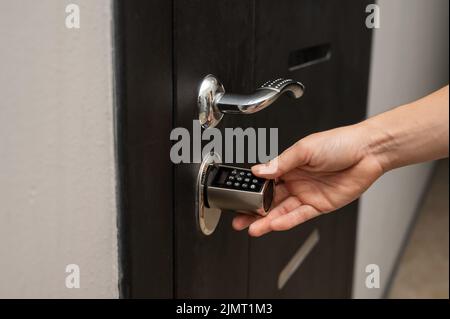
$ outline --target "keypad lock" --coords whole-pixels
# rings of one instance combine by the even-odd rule
[[[207,235],[211,234],[215,229],[220,219],[221,213],[225,211],[231,211],[248,214],[265,216],[268,212],[271,206],[274,193],[274,181],[266,179],[253,175],[250,169],[242,168],[221,164],[219,155],[211,154],[205,157],[200,169],[197,183],[198,183],[197,205],[198,223],[202,232]]]
[[[252,174],[251,170],[216,164],[210,164],[207,170],[205,178],[206,187],[204,188],[205,194],[205,205],[208,207],[217,208],[224,210],[237,211],[252,214],[266,215],[271,205],[273,194],[273,181],[257,177]]]

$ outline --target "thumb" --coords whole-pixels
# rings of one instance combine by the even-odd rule
[[[256,175],[262,177],[273,179],[281,176],[285,174],[295,168],[301,166],[305,165],[309,162],[310,153],[302,139],[287,149],[280,155],[267,163],[256,165],[252,167],[252,172]]]

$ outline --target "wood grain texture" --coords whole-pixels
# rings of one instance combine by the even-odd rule
[[[306,87],[305,94],[299,102],[287,99],[279,101],[277,105],[258,114],[257,125],[271,125],[279,128],[280,152],[299,139],[311,133],[356,122],[364,118],[366,108],[367,82],[369,69],[371,33],[364,26],[366,1],[331,1],[327,0],[277,1],[262,0],[256,2],[255,48],[255,83],[262,83],[268,78],[279,76],[291,77],[304,83]],[[249,279],[250,283],[249,298],[345,298],[351,296],[351,289],[357,214],[357,201],[332,214],[327,215],[306,223],[284,233],[276,233],[251,241]],[[278,274],[305,239],[315,229],[319,229],[320,241],[282,290],[277,290],[276,281]],[[330,60],[290,72],[288,70],[288,59],[290,52],[308,47],[330,43],[332,55]]]
[[[117,52],[119,94],[118,127],[119,158],[121,201],[121,216],[119,223],[121,242],[121,262],[122,266],[121,297],[142,298],[172,298],[173,292],[173,167],[169,157],[171,144],[169,137],[172,126],[173,107],[172,72],[172,1],[161,0],[153,1],[120,1],[116,2],[117,22]]]
[[[169,135],[172,126],[189,128],[192,134],[192,121],[198,117],[196,103],[198,85],[204,76],[211,73],[220,79],[228,92],[239,93],[250,92],[267,80],[278,77],[291,77],[306,84],[306,94],[298,101],[284,96],[267,109],[249,116],[226,115],[218,128],[278,128],[280,152],[308,134],[361,120],[365,116],[371,33],[364,26],[366,1],[304,0],[300,1],[174,0],[173,4],[165,1],[148,2],[144,1],[123,2],[123,66],[124,89],[121,107],[122,120],[121,139],[123,198],[122,238],[123,248],[125,295],[133,297],[222,298],[350,298],[357,214],[357,201],[336,212],[316,219],[287,232],[275,233],[251,241],[245,232],[237,233],[231,229],[231,214],[224,213],[217,229],[211,236],[203,236],[197,229],[195,214],[195,187],[199,164],[171,164],[169,157],[170,144]],[[290,52],[325,43],[330,43],[332,55],[330,60],[290,72],[288,62]],[[276,289],[279,273],[304,241],[316,228],[320,234],[320,241],[281,290]]]
[[[192,129],[192,120],[197,118],[196,102],[198,85],[204,76],[211,73],[219,77],[228,90],[251,89],[252,61],[252,31],[251,22],[253,5],[251,1],[234,0],[230,1],[198,1],[176,0],[174,10],[175,18],[174,31],[176,78],[176,125]],[[231,215],[223,214],[219,225],[214,234],[208,237],[200,234],[196,226],[194,206],[195,200],[195,183],[199,166],[198,164],[179,164],[175,169],[176,260],[176,297],[185,298],[203,297],[214,298],[245,298],[247,294],[248,238],[244,233],[237,233],[231,229]],[[233,127],[226,119],[223,126]]]

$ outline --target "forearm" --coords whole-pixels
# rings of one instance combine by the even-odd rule
[[[396,108],[371,118],[365,121],[360,124],[370,136],[369,141],[368,151],[379,159],[380,163],[385,171],[399,167],[420,162],[442,158],[448,156],[449,142],[449,90],[447,85],[446,87],[431,94],[419,100]]]

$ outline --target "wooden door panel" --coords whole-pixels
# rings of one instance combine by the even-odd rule
[[[304,83],[306,87],[305,94],[299,101],[284,98],[252,119],[255,126],[267,125],[279,128],[280,152],[301,138],[311,133],[359,121],[364,117],[366,106],[367,83],[370,55],[370,32],[364,25],[366,1],[289,0],[279,1],[262,0],[255,2],[255,83],[261,83],[271,77],[278,76],[291,77]],[[353,203],[337,212],[306,223],[287,232],[272,234],[264,238],[252,240],[250,246],[249,296],[257,298],[261,297],[282,298],[319,298],[350,297],[353,259],[356,228],[357,203]],[[315,229],[319,229],[320,241],[282,290],[277,289],[277,279],[280,272],[308,236]],[[289,56],[295,51],[324,44],[329,45],[331,56],[329,60],[302,68],[289,71]]]
[[[173,221],[172,164],[169,157],[171,144],[168,138],[172,125],[172,40],[172,17],[171,2],[164,0],[151,1],[136,0],[134,1],[115,1],[115,46],[117,99],[116,122],[118,145],[118,183],[120,214],[118,223],[120,238],[119,246],[120,254],[120,296],[127,298],[171,298],[173,294]]]
[[[169,136],[172,127],[185,127],[192,131],[192,121],[198,117],[196,103],[198,86],[203,76],[212,73],[220,79],[228,92],[249,93],[267,80],[277,77],[290,77],[305,83],[306,93],[299,101],[284,96],[264,111],[250,115],[226,115],[218,128],[278,128],[280,152],[308,134],[361,120],[365,115],[370,48],[370,31],[365,28],[365,7],[370,1],[336,0],[216,0],[135,1],[115,3],[118,14],[118,71],[120,84],[118,122],[121,202],[122,211],[120,220],[122,272],[121,292],[124,297],[233,298],[258,297],[286,298],[321,297],[350,297],[357,210],[357,202],[342,208],[339,212],[316,219],[287,232],[274,233],[251,241],[245,232],[234,232],[231,227],[232,214],[224,213],[217,229],[211,236],[204,236],[197,229],[195,214],[195,186],[199,164],[171,164],[169,157],[170,143]],[[281,270],[309,235],[317,228],[320,234],[319,243],[282,289],[277,289],[277,279]],[[332,53],[329,60],[302,68],[292,68],[304,48],[329,47]]]
[[[227,89],[231,90],[251,87],[253,38],[251,19],[253,7],[251,1],[234,0],[230,1],[206,1],[176,0],[174,6],[174,21],[176,109],[175,125],[192,129],[192,120],[198,119],[198,115],[196,103],[198,87],[202,78],[210,73],[219,77]],[[204,236],[197,230],[194,207],[195,199],[195,186],[199,164],[180,164],[175,166],[175,194],[176,242],[175,251],[177,256],[175,261],[176,273],[176,297],[243,298],[247,297],[248,238],[246,234],[233,231],[231,227],[231,216],[223,213],[219,226],[211,236]],[[233,127],[229,122],[226,126]]]

